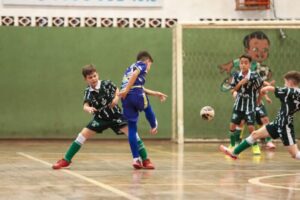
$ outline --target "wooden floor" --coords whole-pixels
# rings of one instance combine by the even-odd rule
[[[51,165],[63,156],[71,141],[0,141],[0,199],[11,200],[49,200],[96,200],[109,199],[150,200],[162,199],[179,200],[183,199],[190,200],[203,199],[254,200],[293,200],[300,199],[300,161],[292,160],[280,143],[276,152],[264,151],[261,156],[252,156],[251,151],[248,150],[242,154],[239,160],[234,161],[219,152],[217,143],[211,144],[190,143],[183,146],[166,141],[145,141],[148,152],[157,169],[153,170],[134,170],[131,166],[131,157],[128,144],[125,140],[119,141],[88,141],[74,158],[71,169],[59,170],[52,170]]]

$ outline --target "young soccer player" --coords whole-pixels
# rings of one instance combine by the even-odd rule
[[[250,56],[252,60],[251,62],[250,69],[252,71],[260,71],[261,67],[264,66],[263,62],[269,57],[270,41],[268,37],[264,32],[260,31],[255,31],[245,36],[243,40],[243,44],[246,54]],[[256,121],[259,127],[269,122],[269,118],[268,118],[266,109],[264,104],[259,105],[261,106],[256,107]],[[239,71],[240,59],[238,58],[219,66],[221,72],[226,72],[229,74],[235,71]],[[234,138],[236,139],[235,143],[239,143],[241,139],[240,138],[244,129],[243,128],[244,124],[242,123],[236,130]],[[276,147],[271,138],[264,138],[265,144],[267,149],[275,149]],[[272,74],[270,70],[268,74],[260,74],[264,81],[269,80]],[[252,146],[252,150],[254,154],[260,154],[260,149],[257,144]],[[271,101],[266,95],[267,102]],[[233,148],[235,146],[229,145]]]
[[[93,65],[85,65],[82,70],[82,74],[88,86],[85,90],[84,95],[84,99],[83,110],[93,115],[93,119],[89,123],[78,135],[67,151],[63,159],[60,160],[51,167],[54,169],[59,169],[69,167],[71,161],[74,156],[80,149],[86,140],[92,137],[97,133],[101,133],[106,129],[110,128],[118,135],[124,134],[128,135],[128,130],[127,123],[122,117],[121,108],[117,105],[119,99],[118,95],[119,90],[114,83],[108,80],[99,80],[99,76],[96,69]],[[147,152],[142,141],[139,137],[137,132],[135,132],[137,139],[138,147],[138,151],[143,161],[143,167],[147,169],[154,169],[154,167],[150,160],[147,157]]]
[[[235,142],[238,134],[238,138],[241,130],[237,130],[237,126],[238,128],[243,120],[247,125],[248,129],[251,134],[254,130],[256,101],[257,92],[261,86],[262,86],[263,82],[261,78],[257,73],[250,70],[251,57],[247,55],[242,55],[240,58],[240,72],[235,73],[231,84],[232,88],[232,92],[235,97],[235,102],[233,107],[233,111],[231,119],[229,135],[230,135],[230,140],[231,146],[235,147]]]
[[[136,134],[137,130],[137,125],[139,114],[139,112],[144,111],[146,118],[151,126],[150,133],[155,135],[157,132],[157,128],[158,124],[154,113],[149,102],[148,95],[157,96],[162,102],[166,100],[167,95],[157,91],[154,91],[144,88],[145,80],[147,74],[149,73],[153,60],[150,54],[146,51],[140,51],[137,56],[136,62],[127,68],[124,74],[122,82],[121,89],[119,96],[122,98],[123,114],[125,118],[128,122],[128,130],[129,128],[128,138],[133,158],[133,167],[136,169],[141,169],[142,165],[139,159],[137,140]]]
[[[262,95],[270,91],[274,92],[275,96],[279,99],[281,103],[281,107],[279,111],[275,120],[267,125],[262,127],[258,130],[254,131],[240,144],[232,151],[226,147],[222,145],[220,146],[220,150],[234,159],[237,159],[238,155],[243,151],[252,145],[258,139],[267,137],[271,137],[274,139],[281,138],[282,142],[287,148],[288,151],[293,158],[300,159],[300,152],[296,143],[293,122],[293,115],[300,110],[300,91],[299,87],[300,81],[300,71],[290,71],[284,75],[284,82],[285,87],[279,88],[281,87],[267,86],[262,88],[260,92]]]

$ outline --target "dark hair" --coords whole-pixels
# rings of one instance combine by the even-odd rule
[[[249,48],[249,43],[251,39],[255,38],[261,40],[265,40],[263,39],[267,40],[269,45],[270,45],[270,41],[266,34],[264,32],[260,31],[255,31],[257,32],[253,32],[249,34],[244,37],[243,44],[245,48]]]
[[[249,55],[245,54],[244,54],[239,57],[240,61],[243,57],[244,58],[248,59],[251,64],[252,59]]]
[[[153,60],[150,54],[151,53],[149,53],[146,51],[140,51],[137,55],[137,56],[136,60],[139,61],[144,61],[148,59],[150,59],[150,60],[153,64]]]
[[[300,72],[298,71],[291,71],[287,72],[284,76],[284,79],[288,80],[292,80],[294,83],[294,84],[298,85],[300,82]]]
[[[87,64],[89,65],[85,65],[82,69],[82,74],[84,77],[85,78],[89,75],[90,75],[95,72],[96,72],[96,69],[94,65],[92,64]]]

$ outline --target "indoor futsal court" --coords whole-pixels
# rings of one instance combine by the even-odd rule
[[[300,114],[300,0],[0,0],[0,200],[300,200]]]
[[[146,199],[237,199],[257,200],[274,199],[297,200],[300,193],[300,184],[299,165],[295,164],[296,160],[291,160],[280,144],[276,152],[266,151],[260,156],[252,156],[251,151],[244,152],[238,160],[234,161],[217,151],[219,143],[204,144],[188,143],[183,146],[167,141],[146,141],[149,155],[156,166],[156,170],[136,170],[132,169],[130,156],[127,141],[123,140],[119,141],[89,141],[74,160],[70,169],[52,170],[51,165],[62,156],[70,141],[8,141],[0,141],[0,150],[1,154],[0,167],[1,178],[0,189],[1,199],[28,199],[32,200],[47,199],[55,200],[64,199],[83,199],[87,200],[100,199],[127,199],[131,200]]]

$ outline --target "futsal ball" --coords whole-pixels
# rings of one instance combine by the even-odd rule
[[[206,106],[202,108],[201,108],[200,112],[200,116],[201,116],[203,120],[207,120],[208,121],[212,120],[214,117],[215,113],[214,109],[210,106]]]

